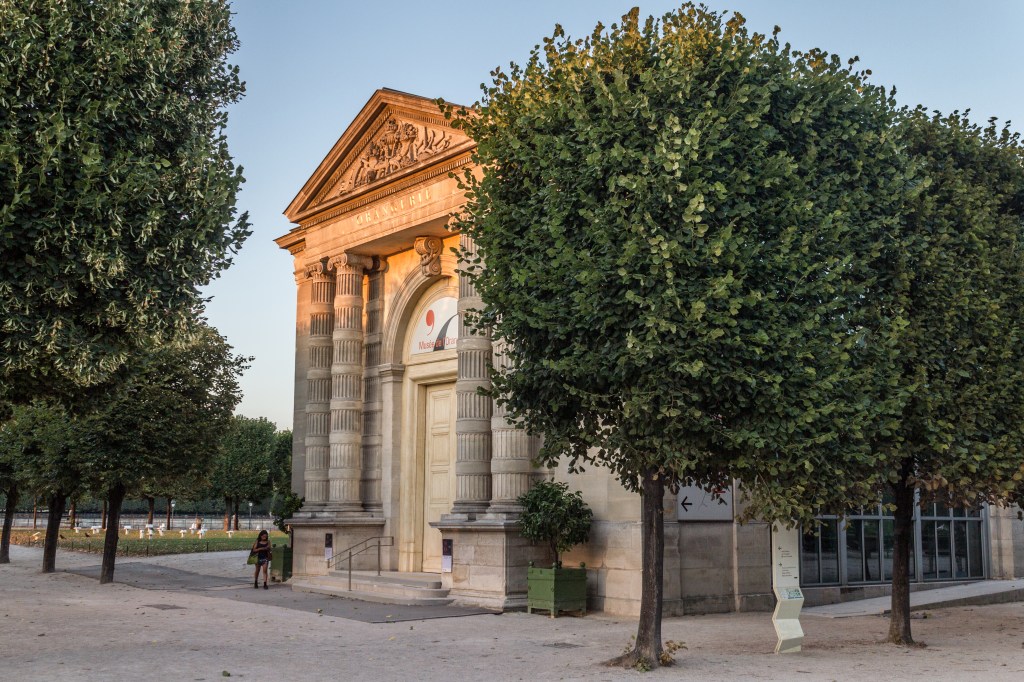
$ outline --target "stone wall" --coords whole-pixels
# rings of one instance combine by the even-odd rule
[[[737,524],[733,522],[677,522],[674,493],[665,497],[665,564],[664,611],[665,615],[771,610],[774,606],[771,584],[770,532],[765,523]],[[640,497],[627,491],[602,467],[589,467],[581,474],[569,474],[563,464],[555,471],[555,479],[567,482],[571,489],[580,491],[595,513],[590,542],[571,551],[563,557],[563,565],[586,564],[588,571],[588,609],[624,615],[637,615],[640,607],[642,545],[640,521]]]
[[[990,506],[988,510],[988,530],[990,565],[990,578],[995,579],[1010,579],[1024,577],[1024,525],[1018,517],[1021,508],[1015,505],[1003,508]]]
[[[383,521],[377,524],[356,526],[331,524],[301,523],[293,522],[293,575],[301,577],[325,575],[328,569],[324,549],[325,533],[333,533],[333,551],[336,556],[342,551],[366,539],[383,535]],[[353,557],[353,570],[375,570],[377,566],[377,554],[375,549]],[[382,553],[382,569],[389,570],[388,556],[385,549]],[[347,562],[341,566],[347,567]]]

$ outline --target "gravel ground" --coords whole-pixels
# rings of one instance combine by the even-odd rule
[[[154,566],[125,568],[124,575],[159,575],[158,568],[174,568],[166,587],[143,581],[100,586],[95,579],[76,573],[99,563],[96,555],[59,552],[56,574],[40,575],[41,550],[14,546],[11,564],[0,566],[0,680],[219,680],[228,676],[254,680],[546,680],[906,680],[1024,680],[1024,603],[933,610],[914,622],[915,637],[928,646],[902,649],[881,643],[888,621],[876,616],[833,619],[805,616],[803,652],[774,656],[775,637],[768,613],[708,615],[665,619],[663,637],[686,644],[676,655],[676,665],[647,673],[607,668],[600,663],[624,650],[636,630],[635,620],[594,615],[553,619],[534,614],[477,615],[384,623],[362,622],[330,603],[318,615],[308,602],[294,600],[287,585],[253,591],[244,552],[134,559],[130,562]],[[196,574],[193,580],[181,580],[182,572]]]

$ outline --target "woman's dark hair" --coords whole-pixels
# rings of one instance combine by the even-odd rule
[[[261,530],[257,537],[257,541],[265,536],[269,539],[269,535],[268,531],[264,529],[265,530]]]

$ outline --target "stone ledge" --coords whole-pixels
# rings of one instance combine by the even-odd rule
[[[338,516],[326,515],[305,518],[301,517],[293,517],[286,522],[294,528],[299,527],[371,527],[376,526],[383,527],[387,521],[382,517],[360,516]]]
[[[442,517],[440,521],[430,523],[431,526],[443,531],[501,532],[510,532],[518,529],[518,522],[513,520],[493,519],[479,519],[471,520],[457,517],[453,518],[446,515]]]

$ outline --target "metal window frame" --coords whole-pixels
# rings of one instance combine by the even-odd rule
[[[945,516],[924,513],[920,504],[915,503],[913,529],[913,547],[914,575],[910,577],[912,583],[963,582],[983,580],[989,578],[991,567],[991,554],[988,504],[982,506],[977,516],[954,516],[954,509],[947,508]],[[801,575],[801,584],[808,587],[841,587],[885,584],[889,582],[884,577],[885,520],[894,521],[893,515],[884,514],[881,505],[876,505],[871,513],[851,514],[841,519],[834,515],[823,515],[818,518],[821,522],[837,523],[837,544],[838,582],[823,582],[821,534],[816,532],[816,542],[818,574],[816,582],[806,582]],[[849,580],[849,558],[847,552],[846,535],[848,524],[852,520],[878,522],[879,559],[881,580]],[[948,521],[950,525],[949,544],[952,578],[923,578],[923,525],[924,521]],[[954,525],[958,521],[966,524],[968,542],[966,552],[968,578],[955,578],[956,544]],[[970,576],[970,537],[973,525],[980,530],[982,570],[980,577]],[[800,542],[800,565],[803,566],[804,547]],[[863,525],[861,531],[861,546],[863,547]],[[915,502],[920,498],[916,493]]]

